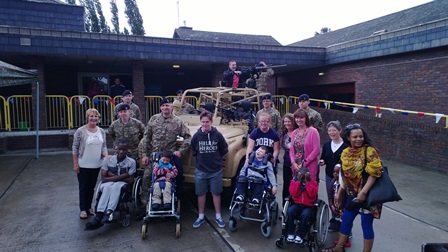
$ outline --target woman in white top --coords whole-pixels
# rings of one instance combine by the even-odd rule
[[[77,175],[79,186],[80,214],[80,219],[86,219],[89,214],[93,215],[94,211],[91,207],[94,191],[103,158],[108,156],[105,131],[101,128],[97,126],[100,118],[100,114],[96,109],[92,108],[86,111],[86,125],[83,126],[77,129],[74,135],[72,149],[74,170]]]

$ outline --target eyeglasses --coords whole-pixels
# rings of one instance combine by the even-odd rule
[[[354,123],[356,124],[350,124],[346,126],[346,129],[350,130],[355,129],[360,129],[361,128],[360,124]]]

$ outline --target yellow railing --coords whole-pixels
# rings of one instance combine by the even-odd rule
[[[108,127],[114,119],[114,114],[115,104],[122,100],[120,95],[113,99],[109,96],[103,95],[96,96],[91,99],[87,96],[81,95],[69,97],[58,95],[47,95],[45,98],[45,104],[46,118],[39,118],[46,121],[46,129],[69,128],[78,128],[86,123],[85,114],[86,110],[93,107],[97,109],[101,115],[99,126]],[[0,130],[27,130],[34,129],[32,95],[15,95],[7,98],[0,96]],[[448,115],[433,113],[406,110],[375,106],[333,101],[317,99],[309,99],[317,104],[320,107],[324,106],[327,110],[334,106],[339,106],[353,109],[353,111],[362,108],[374,109],[377,117],[380,117],[382,111],[389,111],[404,114],[413,114],[420,117],[425,116],[429,116],[436,117],[436,123],[445,117],[445,127],[448,128]],[[287,112],[293,112],[294,105],[298,104],[298,97],[294,96],[290,96],[274,95],[273,100],[276,108],[283,115]],[[151,116],[160,113],[160,103],[163,98],[162,96],[145,96],[145,106],[146,114],[143,119],[145,124]],[[198,109],[197,97],[192,96],[188,96],[187,101]],[[167,96],[171,99],[175,99],[175,96]]]
[[[8,104],[6,100],[3,96],[0,96],[0,107],[4,109],[1,109],[0,112],[0,130],[10,130],[9,127],[8,118],[7,114],[8,116],[7,110],[8,112]]]
[[[29,130],[34,127],[32,109],[32,95],[14,95],[7,98],[8,105],[6,112],[8,117],[7,121],[9,124],[9,130]]]
[[[86,123],[85,112],[91,107],[89,98],[90,97],[81,95],[79,96],[74,96],[70,97],[69,102],[69,106],[70,110],[69,115],[69,128],[77,128],[85,124]]]
[[[279,95],[274,95],[273,98],[273,100],[275,107],[280,113],[282,115],[290,111],[289,104],[289,100],[287,96]]]
[[[69,116],[70,112],[69,101],[68,97],[60,95],[46,95],[45,99],[46,99],[45,103],[46,105],[45,109],[46,113],[46,125],[47,129],[64,128],[69,128],[69,124],[70,120]]]

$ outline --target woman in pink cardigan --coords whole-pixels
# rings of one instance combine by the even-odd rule
[[[307,167],[313,180],[317,180],[318,170],[318,160],[320,153],[320,137],[318,131],[314,127],[310,126],[310,121],[306,111],[302,109],[298,109],[294,114],[294,118],[295,122],[299,127],[293,131],[291,139],[290,157],[292,166],[291,166],[293,174],[295,174],[299,171],[302,166]]]

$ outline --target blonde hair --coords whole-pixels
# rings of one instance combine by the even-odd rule
[[[97,109],[93,108],[91,108],[87,110],[86,113],[86,122],[88,122],[88,117],[89,119],[90,114],[95,114],[100,118],[101,118],[101,114],[99,113]]]

